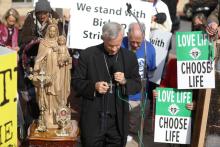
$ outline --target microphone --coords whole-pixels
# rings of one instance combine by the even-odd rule
[[[130,13],[131,13],[131,9],[132,7],[130,3],[126,3],[127,7],[127,12]]]

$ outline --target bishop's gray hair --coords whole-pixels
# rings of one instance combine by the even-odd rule
[[[124,30],[123,26],[118,23],[114,22],[110,22],[105,24],[104,25],[102,29],[102,39],[107,39],[105,38],[109,39],[113,39],[117,38],[120,32],[122,32],[124,36]]]

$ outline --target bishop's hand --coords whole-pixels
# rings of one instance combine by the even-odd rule
[[[98,93],[103,94],[104,94],[108,92],[109,86],[107,82],[101,81],[100,82],[96,82],[95,84],[95,88]]]
[[[117,82],[121,85],[125,85],[126,84],[126,80],[123,72],[115,72],[114,74],[114,78],[116,82]]]

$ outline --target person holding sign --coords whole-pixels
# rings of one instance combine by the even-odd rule
[[[166,70],[165,75],[160,84],[160,87],[169,88],[174,88],[175,91],[177,87],[177,61],[176,57],[171,57],[168,62],[166,68]],[[177,138],[180,137],[179,135],[175,134],[175,128],[172,135],[171,134],[166,136],[166,141],[169,142],[179,142],[179,139],[178,139]],[[186,105],[184,104],[187,109],[191,111],[196,109],[196,103],[194,99],[192,103],[188,102],[187,101]],[[175,110],[175,103],[178,102],[180,104],[186,100],[186,98],[190,98],[185,95],[185,96],[181,97],[185,100],[183,100],[182,101],[180,97],[176,97],[174,101],[173,99],[174,104],[173,107]],[[158,93],[156,91],[156,90],[153,91],[154,99],[156,99],[158,95]],[[155,120],[155,124],[157,124],[157,120],[158,120],[156,115],[154,112]],[[160,100],[161,96],[159,99]],[[166,99],[164,102],[165,103]],[[157,128],[156,126],[155,129]],[[175,140],[176,137],[176,139],[178,140]],[[158,131],[157,129],[156,131]],[[195,95],[194,96],[195,98]]]
[[[148,2],[152,2],[153,4],[153,15],[151,21],[152,19],[151,24],[151,30],[155,30],[158,29],[163,31],[167,31],[170,32],[172,27],[172,23],[168,7],[163,1],[159,0],[148,0]]]
[[[120,24],[115,22],[109,22],[104,25],[102,29],[102,37],[103,43],[90,47],[85,50],[81,51],[78,64],[74,72],[73,81],[73,86],[78,95],[82,97],[81,109],[80,130],[82,146],[85,147],[124,147],[126,144],[128,132],[128,95],[134,94],[140,91],[141,85],[140,75],[138,73],[138,63],[134,53],[130,51],[120,48],[123,37],[124,29]]]
[[[218,1],[218,5],[216,7],[211,13],[208,17],[207,20],[208,24],[206,28],[207,33],[211,36],[217,35],[215,34],[218,33],[218,38],[220,35],[219,33],[220,33],[219,29],[220,31],[219,23],[220,19],[219,21],[220,17],[219,19],[220,15],[219,17],[220,13],[219,14],[220,10],[220,5]]]
[[[136,23],[131,23],[129,26],[128,32],[128,36],[123,38],[122,44],[121,46],[126,49],[128,49],[135,53],[138,60],[139,68],[139,73],[142,79],[146,73],[144,73],[144,62],[146,62],[148,71],[148,73],[153,72],[156,68],[156,60],[155,49],[151,43],[144,39],[144,33],[142,33],[142,31],[145,32],[145,25],[142,23],[140,24],[143,29],[143,31],[140,27],[139,24],[135,22]],[[140,92],[132,96],[131,94],[129,97],[129,103],[131,107],[129,118],[129,132],[134,133],[138,133],[138,132],[140,125],[140,103],[142,95]],[[146,60],[145,57],[145,46],[146,48]]]

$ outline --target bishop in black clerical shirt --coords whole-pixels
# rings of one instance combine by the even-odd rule
[[[104,25],[102,29],[102,35],[103,43],[86,49],[80,53],[79,61],[73,76],[73,86],[78,95],[82,97],[80,120],[80,130],[82,146],[85,147],[124,147],[126,144],[128,132],[128,115],[129,109],[127,101],[128,99],[128,95],[135,94],[141,90],[141,80],[138,71],[138,63],[135,54],[128,50],[122,49],[121,46],[124,30],[120,24],[113,22],[109,22]]]

